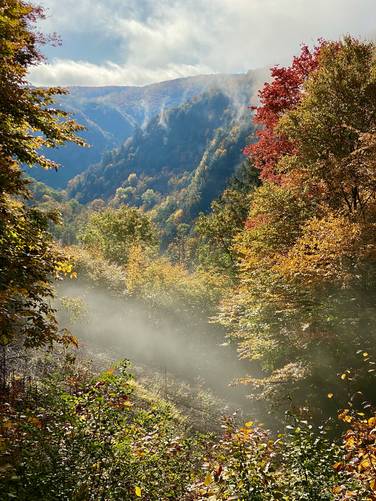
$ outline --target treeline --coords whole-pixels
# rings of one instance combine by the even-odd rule
[[[57,167],[38,152],[43,146],[52,148],[69,141],[83,144],[76,134],[81,128],[64,113],[51,105],[62,89],[35,89],[26,82],[29,67],[41,62],[40,48],[47,40],[35,31],[35,24],[43,15],[43,10],[20,0],[8,0],[0,11],[0,337],[1,357],[0,491],[4,499],[35,500],[160,499],[335,500],[376,499],[376,427],[373,347],[375,340],[375,224],[376,66],[374,45],[348,37],[338,42],[321,42],[313,51],[304,46],[289,68],[273,68],[271,81],[262,88],[254,119],[259,128],[256,141],[246,148],[247,159],[208,215],[200,215],[192,226],[181,222],[163,255],[160,250],[161,231],[146,211],[119,203],[105,208],[102,201],[82,209],[35,185],[44,206],[34,201],[21,166],[38,164],[47,169]],[[240,381],[248,385],[252,398],[288,411],[277,437],[250,420],[242,426],[231,418],[223,421],[223,436],[198,434],[174,407],[135,383],[125,362],[99,374],[84,361],[76,360],[74,336],[59,327],[51,301],[56,279],[76,280],[77,276],[117,294],[141,299],[156,316],[179,309],[194,325],[198,318],[209,318],[224,327],[242,359],[249,360],[250,373]],[[51,201],[67,209],[73,247],[62,248],[51,236],[50,228],[57,223],[56,211],[46,210]],[[14,363],[22,356],[25,364]]]

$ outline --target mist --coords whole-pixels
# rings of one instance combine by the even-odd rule
[[[257,411],[247,398],[246,387],[233,385],[233,380],[242,376],[249,368],[249,363],[238,360],[235,347],[226,341],[224,333],[218,326],[208,324],[204,319],[192,318],[187,311],[177,308],[173,314],[170,310],[156,316],[148,306],[132,299],[113,296],[108,290],[93,288],[80,281],[64,282],[58,286],[58,298],[80,299],[84,306],[84,314],[74,322],[70,322],[68,313],[60,307],[58,315],[61,327],[67,327],[78,339],[81,346],[93,352],[104,353],[113,360],[129,359],[134,366],[141,365],[161,374],[165,373],[192,384],[199,382],[229,404],[248,412]]]

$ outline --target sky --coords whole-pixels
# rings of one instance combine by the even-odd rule
[[[376,38],[376,0],[38,0],[34,0],[46,8],[48,17],[39,27],[45,32],[57,32],[63,41],[61,47],[44,48],[48,63],[34,68],[30,73],[30,81],[36,85],[143,85],[191,75],[219,73],[242,73],[251,69],[262,68],[277,64],[285,64],[297,53],[302,42],[313,44],[319,38],[334,39],[349,34],[365,39]]]

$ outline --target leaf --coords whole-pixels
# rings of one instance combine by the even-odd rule
[[[205,478],[204,483],[205,486],[208,486],[213,483],[214,480],[211,474],[209,473],[208,473]]]
[[[358,470],[359,472],[367,470],[373,465],[368,457],[364,459],[363,459],[360,464],[359,463]]]
[[[347,447],[349,448],[353,448],[355,445],[355,438],[352,436],[350,436],[346,438],[345,442]]]
[[[36,417],[30,417],[29,420],[29,422],[33,425],[38,428],[42,428],[42,421]]]
[[[371,417],[368,421],[368,425],[373,428],[374,427],[376,426],[376,417]]]
[[[137,486],[135,488],[135,495],[138,497],[142,497],[142,491],[141,487]]]

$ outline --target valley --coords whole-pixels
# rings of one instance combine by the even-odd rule
[[[347,26],[337,12],[328,20],[335,39],[318,38],[317,43],[296,45],[299,18],[315,40],[310,25],[320,8],[301,14],[287,2],[254,3],[251,13],[245,2],[221,2],[218,11],[193,1],[182,10],[181,1],[129,2],[94,0],[63,3],[46,0],[54,12],[24,0],[6,0],[0,6],[0,500],[41,501],[376,501],[376,307],[376,44],[370,38],[339,34],[337,25]],[[41,33],[40,24],[64,29],[76,58],[46,60],[44,50],[48,44],[66,55],[57,35]],[[340,11],[352,26],[361,5]],[[47,86],[50,81],[83,83],[66,89]],[[251,68],[272,58],[278,62],[267,71]],[[271,29],[269,34],[259,10],[267,7]],[[282,26],[290,35],[275,42]],[[86,58],[87,43],[94,50]],[[171,80],[158,82],[158,74]]]

